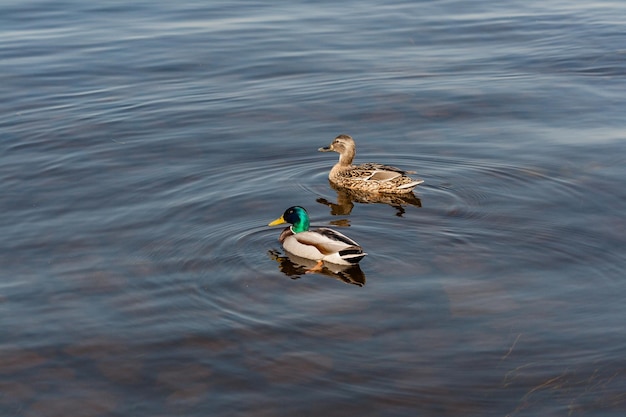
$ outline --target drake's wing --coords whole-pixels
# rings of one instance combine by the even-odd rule
[[[348,248],[356,248],[360,249],[360,247],[355,241],[340,233],[332,229],[326,228],[319,228],[314,230],[305,232],[298,233],[293,236],[302,244],[314,246],[322,253],[326,255],[333,253],[337,253]]]

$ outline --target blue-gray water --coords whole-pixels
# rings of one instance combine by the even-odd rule
[[[0,256],[0,415],[5,416],[623,416],[626,411],[625,269],[626,265],[626,4],[618,1],[380,1],[149,1],[21,1],[0,1]],[[356,273],[303,274],[304,267],[285,258],[277,239],[281,229],[265,226],[295,203],[307,207],[315,225],[333,225],[359,242],[369,254]],[[411,204],[352,201],[329,186],[326,176],[338,155],[317,153],[339,133],[351,134],[358,142],[357,162],[380,162],[415,170],[424,181]]]

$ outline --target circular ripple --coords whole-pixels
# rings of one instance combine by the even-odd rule
[[[536,221],[542,209],[553,204],[555,200],[565,205],[583,198],[574,180],[555,175],[547,168],[510,164],[495,163],[491,161],[421,155],[417,157],[385,154],[372,156],[371,160],[379,160],[407,169],[414,169],[418,172],[412,176],[426,181],[415,190],[423,205],[421,209],[409,210],[413,217],[408,224],[398,224],[391,220],[398,215],[381,217],[379,211],[358,212],[359,219],[352,218],[356,233],[374,227],[377,241],[385,241],[387,235],[397,235],[410,239],[411,234],[405,231],[394,231],[399,227],[414,228],[433,245],[450,245],[450,254],[458,251],[477,252],[479,258],[489,251],[481,251],[481,247],[491,246],[491,254],[508,255],[508,247],[531,234],[541,241],[541,235],[546,233],[549,223]],[[316,207],[315,199],[335,201],[338,195],[329,185],[326,175],[337,158],[322,158],[315,154],[299,157],[283,156],[260,165],[256,162],[237,165],[232,172],[212,171],[211,209],[226,213],[224,218],[213,224],[205,238],[208,246],[212,246],[212,259],[226,269],[234,271],[244,266],[247,272],[264,275],[276,273],[267,251],[281,249],[277,239],[281,228],[267,228],[267,223],[278,216],[290,204],[301,204],[308,208]],[[313,222],[327,224],[332,222],[332,217],[317,215]],[[384,249],[380,255],[394,257],[394,250],[386,255]],[[579,254],[577,250],[571,250],[572,259]],[[569,251],[566,246],[554,250]],[[343,217],[355,214],[347,211]],[[276,200],[285,202],[277,206]]]

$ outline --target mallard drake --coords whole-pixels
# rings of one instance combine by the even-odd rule
[[[334,165],[329,174],[329,180],[337,186],[359,191],[385,193],[392,193],[399,194],[410,193],[415,187],[423,182],[423,180],[415,180],[406,175],[415,172],[405,171],[392,166],[388,166],[376,163],[367,163],[359,165],[352,165],[356,151],[355,143],[352,137],[348,135],[343,134],[336,137],[330,145],[317,150],[321,152],[327,152],[334,151],[340,154],[338,163]]]
[[[286,251],[300,257],[317,261],[317,264],[308,272],[318,272],[322,270],[324,261],[339,265],[355,265],[367,255],[356,242],[341,233],[329,228],[317,228],[309,231],[310,223],[308,213],[303,207],[294,206],[287,209],[282,216],[268,224],[268,226],[290,223],[290,227],[285,228],[280,235],[279,240]]]

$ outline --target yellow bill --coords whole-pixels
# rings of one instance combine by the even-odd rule
[[[282,215],[281,217],[280,217],[268,224],[268,226],[273,226],[282,224],[286,223]]]

